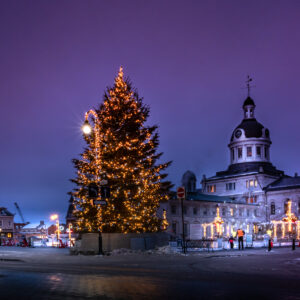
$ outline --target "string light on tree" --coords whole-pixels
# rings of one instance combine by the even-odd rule
[[[160,219],[157,215],[157,210],[161,202],[168,200],[170,183],[163,180],[168,175],[163,173],[170,163],[156,163],[163,153],[156,153],[159,144],[157,126],[149,126],[145,124],[149,116],[149,107],[143,104],[142,100],[131,86],[130,82],[124,79],[123,71],[121,67],[113,87],[106,90],[103,102],[97,109],[88,111],[85,116],[85,121],[82,128],[87,146],[80,159],[73,160],[78,176],[72,180],[77,186],[73,193],[75,197],[77,224],[77,231],[98,232],[154,232],[164,229],[168,226],[165,214]],[[110,196],[105,206],[94,206],[87,190],[91,184],[98,186],[102,180],[106,180],[111,190]]]

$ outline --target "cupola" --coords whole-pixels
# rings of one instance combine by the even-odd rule
[[[242,121],[234,130],[231,136],[230,144],[228,145],[230,149],[230,158],[231,164],[241,163],[258,162],[270,162],[270,157],[269,150],[271,143],[269,130],[260,123],[255,119],[254,111],[256,106],[254,100],[248,95],[243,104],[244,117]]]

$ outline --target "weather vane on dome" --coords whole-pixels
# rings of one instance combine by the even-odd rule
[[[247,75],[247,80],[246,81],[247,87],[246,87],[248,91],[248,98],[250,95],[250,88],[254,87],[256,86],[250,86],[250,82],[254,80],[253,79],[249,77],[251,76]]]

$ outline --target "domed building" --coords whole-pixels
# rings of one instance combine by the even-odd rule
[[[183,174],[181,182],[183,187],[184,185],[186,192],[190,193],[191,192],[196,192],[196,183],[197,181],[196,176],[193,172],[189,171],[187,171]]]
[[[260,199],[260,193],[263,193],[262,188],[284,175],[284,172],[275,168],[270,161],[270,147],[272,143],[270,137],[270,131],[255,119],[255,104],[252,98],[248,97],[243,103],[244,118],[240,124],[233,130],[230,141],[228,145],[230,156],[230,165],[226,171],[217,172],[215,176],[202,180],[202,188],[204,193],[212,193],[216,195],[229,195],[235,199],[243,199],[248,203],[258,203]],[[249,198],[249,192],[251,197]]]
[[[221,219],[223,223],[219,230],[218,235],[229,236],[235,233],[238,228],[242,228],[247,234],[257,233],[264,225],[269,226],[272,220],[281,220],[287,213],[287,203],[290,202],[290,212],[299,219],[300,213],[300,178],[297,174],[293,177],[285,175],[283,171],[279,170],[271,164],[270,149],[272,143],[269,129],[257,121],[255,117],[255,110],[256,106],[254,101],[249,95],[243,103],[243,118],[241,122],[232,132],[228,146],[230,155],[229,159],[230,163],[227,170],[217,172],[214,176],[206,178],[204,174],[201,182],[202,188],[196,190],[196,175],[189,170],[182,176],[182,185],[187,190],[183,208],[185,233],[188,239],[199,239],[205,237],[216,237],[216,223]],[[181,206],[175,195],[166,205],[167,217],[170,225],[168,231],[175,236],[182,236]],[[284,230],[280,234],[284,236]]]

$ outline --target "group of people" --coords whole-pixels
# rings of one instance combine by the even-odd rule
[[[236,237],[238,237],[238,240],[239,250],[244,250],[244,243],[243,241],[245,233],[242,229],[239,228],[236,233]],[[230,247],[232,250],[234,247],[234,239],[232,235],[229,239]]]
[[[238,240],[239,250],[244,250],[244,238],[245,232],[241,229],[239,228],[236,233],[236,237],[238,237]],[[273,241],[270,237],[268,244],[268,251],[272,251],[271,250],[273,247]],[[230,247],[232,250],[234,247],[234,239],[232,235],[229,239]],[[300,247],[300,242],[299,245]]]

